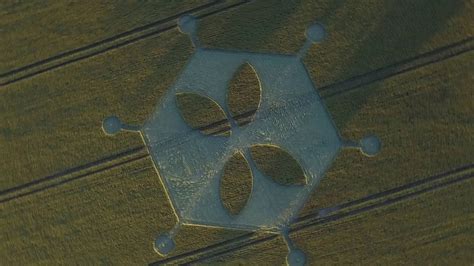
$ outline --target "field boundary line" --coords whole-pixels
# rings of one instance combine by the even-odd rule
[[[328,207],[316,210],[309,214],[301,217],[291,226],[290,233],[299,231],[309,227],[332,222],[391,205],[406,200],[412,199],[422,194],[440,189],[456,183],[468,180],[474,177],[474,164],[470,164],[459,167],[455,169],[400,186],[384,191],[372,194],[362,198]],[[259,237],[257,233],[251,232],[241,236],[205,247],[160,260],[149,265],[161,265],[169,263],[188,264],[200,262],[251,246],[277,238],[279,235],[273,234]]]
[[[202,18],[235,8],[241,5],[251,2],[253,0],[240,0],[236,2],[229,0],[216,0],[184,11],[168,17],[133,29],[93,43],[68,51],[50,57],[9,71],[4,73],[0,74],[0,87],[4,86],[35,76],[70,64],[85,59],[125,46],[175,28],[177,28],[176,19],[183,15],[193,13],[198,19]],[[202,12],[211,9],[207,14]]]

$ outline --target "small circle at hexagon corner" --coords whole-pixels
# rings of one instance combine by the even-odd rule
[[[175,244],[173,240],[169,234],[166,233],[159,236],[158,236],[154,242],[154,250],[159,254],[162,256],[166,256],[167,255],[175,248]]]
[[[306,265],[306,256],[304,252],[299,249],[292,249],[287,256],[287,265],[292,266],[302,266]]]
[[[111,116],[104,119],[102,124],[102,128],[105,133],[109,135],[114,135],[118,133],[122,128],[122,124],[119,118],[115,116]]]
[[[361,150],[365,155],[370,157],[374,156],[378,154],[380,150],[382,145],[380,140],[377,136],[373,135],[369,135],[364,137],[364,138],[360,140],[360,146]]]
[[[195,34],[195,33],[197,29],[197,22],[196,18],[190,15],[183,15],[185,16],[181,16],[178,20],[178,27],[181,32],[187,34]]]
[[[307,39],[314,43],[318,43],[323,41],[324,40],[326,36],[326,32],[325,28],[322,23],[316,22],[307,27],[306,34]]]

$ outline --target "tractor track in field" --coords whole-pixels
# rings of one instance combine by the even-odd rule
[[[64,170],[23,184],[7,189],[0,191],[0,203],[4,203],[16,199],[60,185],[77,179],[82,178],[121,166],[123,165],[148,156],[148,153],[144,154],[139,154],[147,150],[145,146],[138,146],[100,159],[89,163]],[[98,169],[93,169],[120,159],[128,157],[131,156],[131,158],[125,161],[112,164],[108,166],[104,166]],[[66,178],[69,176],[73,176],[83,171],[86,172],[71,178]],[[56,181],[57,180],[63,180],[49,185],[47,183]],[[67,182],[63,181],[67,180]]]
[[[441,174],[428,177],[390,189],[330,207],[316,210],[297,219],[291,227],[290,233],[299,231],[314,226],[322,225],[386,207],[401,202],[413,199],[423,194],[445,188],[451,185],[470,180],[474,177],[474,164],[468,164]],[[176,28],[176,23],[171,24],[175,19],[184,14],[204,11],[216,6],[220,7],[195,17],[203,18],[237,7],[250,1],[246,0],[222,6],[220,4],[229,2],[224,0],[216,0],[157,21],[91,44],[50,57],[46,59],[0,74],[0,87],[7,85],[110,51],[161,33]],[[328,98],[352,91],[375,82],[383,80],[461,55],[474,50],[474,37],[469,37],[461,41],[357,76],[319,88],[322,98]],[[80,179],[126,165],[139,160],[149,157],[146,147],[142,146],[128,149],[122,152],[82,165],[78,166],[7,189],[0,191],[0,203],[4,203],[56,187]],[[202,262],[275,239],[281,236],[275,234],[264,236],[251,232],[238,237],[205,247],[154,262],[149,265],[161,265],[170,263],[189,264]],[[175,138],[166,140],[162,143],[183,144],[191,129]],[[204,127],[212,129],[226,121],[215,122]],[[242,118],[253,115],[256,110],[241,115]]]
[[[472,179],[474,176],[474,164],[469,164],[449,171],[444,173],[432,176],[394,188],[380,192],[358,199],[326,208],[317,210],[307,215],[301,217],[291,225],[290,233],[296,232],[309,227],[325,224],[385,207],[404,201],[415,198],[420,195],[447,187],[451,185]],[[281,236],[275,234],[260,236],[256,233],[251,232],[238,237],[205,247],[160,260],[149,265],[161,265],[170,263],[175,264],[190,264],[202,262],[217,257],[251,246],[266,242]]]
[[[462,41],[443,47],[434,50],[393,64],[367,73],[349,78],[343,81],[324,86],[318,89],[323,99],[327,99],[372,83],[393,77],[420,68],[449,59],[474,50],[474,38],[470,37]],[[222,119],[196,129],[202,131],[217,128],[227,123],[227,119]],[[233,119],[245,119],[251,117],[258,111],[256,109],[234,116]],[[295,99],[298,104],[310,104],[311,102],[305,101],[305,95],[300,95]],[[213,132],[213,134],[218,134],[227,131],[227,128],[219,131]],[[268,110],[263,116],[264,118],[271,114],[272,110]]]
[[[138,156],[106,166],[81,174],[67,178],[61,179],[59,181],[52,183],[47,183],[43,186],[37,188],[33,186],[33,189],[0,199],[0,204],[8,202],[14,200],[43,191],[68,183],[72,181],[84,178],[92,175],[101,173],[115,168],[120,167],[139,160],[149,157],[149,154],[143,154]],[[56,179],[53,180],[56,181]]]
[[[50,62],[60,59],[64,57],[96,47],[119,39],[130,35],[150,28],[155,27],[178,18],[182,15],[195,12],[209,7],[217,4],[223,0],[216,0],[184,11],[142,26],[137,27],[127,31],[120,33],[108,38],[68,51],[62,52],[58,54],[45,59],[34,62],[35,63],[28,64],[0,74],[0,78],[8,77],[13,75]]]
[[[154,22],[133,29],[113,36],[72,50],[64,52],[48,58],[20,67],[4,73],[0,74],[0,87],[8,85],[40,74],[68,65],[72,63],[98,55],[133,43],[175,28],[177,28],[176,19],[185,14],[194,14],[196,18],[200,19],[232,9],[252,1],[253,0],[243,0],[236,2],[221,0],[216,0],[211,2],[198,6]],[[212,9],[205,13],[201,12]]]
[[[352,77],[343,81],[334,83],[330,85],[320,88],[321,94],[324,98],[329,98],[355,89],[362,86],[366,85],[411,71],[432,64],[439,62],[474,50],[474,37],[471,36],[461,41],[442,47],[433,50],[395,63],[375,70],[364,74]]]
[[[344,81],[325,86],[319,89],[323,99],[329,98],[343,93],[355,90],[365,85],[388,78],[426,66],[431,64],[440,62],[473,50],[474,48],[474,38],[469,38],[462,41],[417,56],[365,74],[349,78]],[[45,177],[11,188],[0,191],[0,203],[7,202],[1,197],[11,200],[18,198],[13,196],[6,196],[9,194],[14,194],[21,190],[25,190],[32,186],[36,186],[46,181],[63,177],[71,174],[107,163],[111,161],[123,158],[134,152],[137,147],[135,147],[118,154],[114,155],[80,166],[74,167],[52,175]],[[227,120],[217,121],[198,129],[191,129],[171,139],[165,139],[159,143],[152,143],[156,145],[162,145],[167,148],[171,148],[175,146],[184,144],[189,140],[190,132],[194,130],[199,130],[210,129],[218,126],[227,121]],[[300,107],[310,103],[305,99],[305,95],[301,95],[295,98]],[[244,118],[254,115],[257,110],[254,110],[238,115],[238,118]],[[264,119],[272,113],[274,109],[268,109],[262,116]],[[29,192],[21,194],[24,196],[34,194]],[[33,189],[38,192],[44,189]],[[285,107],[279,107],[280,110]],[[140,148],[145,150],[144,146]]]

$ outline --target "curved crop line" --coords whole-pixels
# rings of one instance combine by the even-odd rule
[[[224,132],[231,130],[231,125],[226,112],[220,104],[210,97],[200,93],[185,91],[183,92],[175,93],[176,102],[176,106],[180,114],[182,119],[189,128],[196,129],[209,128],[210,130],[215,129],[222,131],[216,126],[218,128],[203,126],[199,125],[214,119],[213,115],[215,115],[224,118],[218,121],[217,125],[224,126]],[[202,134],[210,136],[218,134],[208,130],[199,130]],[[198,112],[203,111],[200,115],[206,118],[203,122],[198,115],[196,119],[196,113],[200,113]],[[209,115],[212,117],[205,117]]]
[[[232,215],[238,215],[247,205],[253,192],[254,173],[253,173],[248,161],[244,154],[240,151],[236,151],[225,163],[220,179],[220,183],[219,187],[220,193],[220,200],[224,208]],[[237,191],[240,192],[245,188],[244,193],[239,193],[238,197],[233,197],[228,194],[229,193],[235,192],[236,187],[238,187]],[[240,168],[241,171],[236,174],[232,171],[236,168]],[[232,178],[239,178],[237,184],[232,182]],[[230,179],[230,186],[226,186],[226,185]],[[234,190],[234,191],[228,191],[229,188]],[[243,174],[242,170],[246,171]]]
[[[260,78],[254,66],[249,62],[245,62],[238,67],[233,76],[229,84],[228,83],[226,102],[227,110],[230,116],[238,126],[244,126],[253,120],[253,118],[260,107],[262,102],[262,87]],[[241,113],[239,109],[243,107],[234,101],[242,92],[243,94],[250,93],[248,94],[252,99],[246,103],[255,104],[252,100],[257,100],[256,106],[252,106],[251,110],[246,110],[245,112]],[[258,95],[254,95],[254,89],[258,89]],[[251,121],[240,121],[241,118],[246,119],[248,118]],[[244,106],[244,110],[250,106]],[[243,114],[248,114],[245,116],[240,116]]]

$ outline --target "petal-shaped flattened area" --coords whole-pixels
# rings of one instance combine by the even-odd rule
[[[244,125],[252,121],[261,101],[261,88],[259,79],[253,67],[249,64],[245,63],[237,70],[229,85],[228,94],[228,104],[229,110],[233,118],[237,123],[240,126]]]
[[[233,215],[237,215],[245,206],[250,196],[252,189],[252,185],[253,179],[251,171],[247,161],[241,152],[236,152],[226,163],[223,170],[223,176],[221,177],[220,188],[220,196],[224,207]]]
[[[303,170],[300,165],[289,153],[277,146],[265,144],[252,145],[250,149],[252,158],[259,170],[265,175],[272,178],[276,182],[282,185],[303,185],[307,183],[306,177]]]
[[[209,98],[195,93],[184,93],[176,93],[177,105],[183,118],[190,127],[200,130],[203,134],[212,135],[229,136],[231,126],[223,110],[216,102]]]

